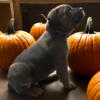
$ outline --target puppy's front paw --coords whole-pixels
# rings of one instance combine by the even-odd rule
[[[44,92],[45,91],[41,88],[36,87],[32,89],[32,93],[31,96],[36,97],[37,97],[41,96]]]
[[[36,87],[34,87],[30,89],[25,93],[27,96],[31,96],[36,98],[41,96],[42,94],[43,96],[44,90],[42,88]]]
[[[76,87],[74,84],[70,83],[68,86],[68,84],[64,85],[64,88],[68,91],[74,90]]]

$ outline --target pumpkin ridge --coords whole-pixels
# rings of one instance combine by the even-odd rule
[[[15,38],[18,43],[22,48],[22,51],[24,49],[24,45],[23,44],[17,35],[15,35]]]
[[[29,46],[33,44],[35,42],[35,40],[34,37],[30,36],[28,36],[30,35],[25,33],[24,35],[22,34],[21,34],[24,38]],[[34,40],[34,41],[32,41],[30,40]]]
[[[7,60],[7,66],[9,66],[9,61],[10,61],[10,58],[12,58],[8,56],[11,53],[8,51],[10,49],[8,48],[11,45],[9,44],[10,35],[5,37],[7,37],[7,40],[5,40],[6,41],[6,48],[5,49],[6,49],[6,54],[5,55],[6,55],[6,60]],[[3,67],[6,68],[6,71],[8,67]],[[8,53],[9,52],[9,54]],[[6,48],[7,48],[7,49]]]
[[[89,35],[83,34],[86,36],[84,42],[84,50],[86,50],[88,38]],[[85,61],[87,67],[88,64],[87,53],[88,52],[84,53]]]
[[[79,43],[78,43],[76,51],[77,55],[80,55],[80,48],[79,50],[80,44],[81,43],[84,36],[84,34],[81,34],[81,36],[79,40]],[[77,70],[79,66],[79,63],[77,63],[77,67],[78,65]],[[77,52],[78,50],[79,52]]]
[[[25,46],[23,42],[22,41],[21,37],[20,36],[16,34],[16,35],[21,42],[22,42],[24,48],[25,50]]]
[[[68,44],[69,48],[69,51],[70,49],[71,48],[72,48],[75,38],[74,40],[74,37],[72,43],[70,43]],[[68,58],[70,63],[71,59],[70,61],[71,57],[71,51],[70,51],[68,56],[69,56]],[[70,37],[68,40],[69,42]],[[70,45],[70,46],[69,47],[69,45]]]
[[[82,34],[79,40],[79,42],[77,46],[77,49],[76,52],[79,48],[79,46],[83,36],[83,34]]]
[[[4,43],[3,41],[3,47],[2,47],[4,51],[3,57],[2,58],[5,60],[2,61],[4,66],[3,67],[4,70],[6,70],[6,64],[7,64],[5,59],[4,59],[5,55],[5,41],[4,41],[6,37],[4,36],[3,35],[3,39]],[[2,52],[1,51],[1,53],[2,53]],[[8,57],[8,59],[9,59],[9,58]]]
[[[98,89],[92,97],[92,100],[94,100],[94,99],[96,95],[99,91]]]
[[[25,42],[27,41],[19,34],[16,34],[21,41],[22,41],[24,48],[24,50],[27,46],[28,48],[28,44],[26,43]],[[26,44],[27,44],[27,45],[24,45]]]
[[[86,36],[85,43],[85,51],[86,49],[86,44],[88,40],[88,36]]]
[[[83,34],[82,33],[78,42],[77,47],[75,52],[78,54],[78,52],[77,51],[82,38]],[[78,64],[77,62],[77,66],[80,66]]]
[[[7,40],[6,40],[6,47],[7,49],[6,49],[6,55],[7,57],[6,58],[7,58],[7,65],[8,67],[6,67],[6,70],[7,70],[11,63],[9,63],[11,61],[11,57],[13,56],[11,54],[12,54],[12,51],[9,49],[9,46],[11,45],[11,40],[10,40],[11,39],[11,35],[5,37],[7,37]],[[9,52],[9,55],[7,51],[8,51],[8,48],[11,52]],[[10,53],[11,53],[11,54]],[[9,56],[10,55],[10,56]],[[11,56],[11,57],[10,56]]]
[[[94,56],[95,68],[97,68],[93,71],[96,72],[99,70],[100,70],[100,35],[94,35]]]
[[[95,97],[98,97],[98,93],[99,95],[99,99],[100,97],[100,91],[98,89],[98,91],[94,97],[94,100],[95,100]],[[98,100],[97,98],[96,100]]]
[[[26,41],[28,45],[29,47],[30,45],[29,41],[25,38],[25,36],[21,34]]]
[[[92,48],[93,60],[93,64],[95,65],[94,59],[95,61],[94,57],[94,53],[95,55],[94,50],[94,35],[91,34],[92,44]]]
[[[86,48],[86,44],[88,37],[89,36],[84,35],[86,36],[84,44],[84,49],[85,47]],[[87,57],[86,53],[85,52],[85,57]],[[86,64],[88,62],[86,58],[85,61],[86,59]],[[85,50],[86,50],[86,49],[85,49]]]
[[[13,38],[12,35],[9,35],[9,40],[8,41],[9,47],[9,51],[10,51],[8,56],[9,60],[13,60],[13,58],[14,50],[15,49],[13,45],[13,41],[12,43]],[[11,62],[8,63],[11,64]],[[12,47],[13,49],[11,49]],[[11,54],[10,55],[10,53],[11,53]],[[9,56],[10,56],[10,57],[9,58]]]
[[[15,47],[16,49],[17,54],[20,54],[23,49],[24,51],[24,49],[21,44],[23,43],[19,43],[19,41],[15,38],[18,36],[14,35],[13,34],[14,44],[16,45],[13,45],[17,47]],[[18,49],[19,48],[21,49]],[[16,56],[17,56],[17,55],[16,54]]]
[[[100,87],[98,90],[97,88],[94,94],[93,94],[91,98],[93,99],[91,100],[94,100],[95,95],[100,91]],[[97,82],[97,85],[96,83],[95,86],[90,90],[95,89],[96,86],[100,84],[98,84],[100,82]],[[91,93],[90,91],[89,93]],[[89,94],[88,93],[88,95],[89,95]]]
[[[5,62],[7,65],[9,61],[8,60],[9,58],[7,56],[7,50],[6,52],[7,44],[7,36],[5,36],[5,40],[4,53],[5,58]]]
[[[7,41],[3,42],[3,53],[4,51],[3,56],[4,58],[5,56],[5,48],[6,42]],[[5,69],[6,67],[6,63],[7,65],[6,59],[4,60],[3,61],[4,65],[3,63]],[[5,38],[7,37],[3,36],[3,40],[7,39]]]
[[[94,99],[96,95],[100,90],[97,90],[93,96],[92,95],[92,100],[94,100]]]
[[[69,65],[70,67],[70,62],[73,62],[73,60],[71,60],[72,56],[71,52],[73,52],[73,49],[72,51],[70,50],[69,56],[68,60],[69,58]],[[76,43],[75,44],[76,39],[74,38],[77,38],[72,35],[74,37],[70,37],[73,38],[73,42],[70,47],[73,48]],[[81,36],[80,35],[80,40],[78,41],[78,45],[82,37],[82,34],[80,34]],[[74,51],[77,52],[77,50]],[[78,35],[78,34],[77,33],[77,35]]]
[[[90,92],[93,88],[93,87],[99,83],[100,81],[97,81],[96,83],[92,85],[92,86],[87,93],[86,97],[88,97],[88,96]]]
[[[82,38],[83,34],[82,33],[78,43],[76,50],[77,51]]]

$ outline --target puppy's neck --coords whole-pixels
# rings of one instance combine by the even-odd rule
[[[58,37],[59,39],[59,37],[65,39],[69,36],[70,32],[71,31],[67,31],[69,30],[64,27],[64,26],[60,24],[61,25],[57,24],[54,24],[53,22],[53,24],[48,22],[46,26],[46,30],[54,37]]]

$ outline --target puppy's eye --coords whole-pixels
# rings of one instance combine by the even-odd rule
[[[67,11],[68,13],[71,9],[71,7],[67,7]]]
[[[49,20],[50,20],[50,18],[46,18]]]

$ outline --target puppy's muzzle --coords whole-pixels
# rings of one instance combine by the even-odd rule
[[[81,8],[80,6],[79,11],[82,12],[84,18],[85,14],[85,13],[82,7]]]

